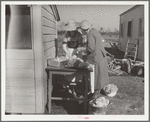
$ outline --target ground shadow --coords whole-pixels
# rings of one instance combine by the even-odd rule
[[[55,108],[55,110],[53,108],[53,111],[57,111],[56,109],[59,109],[59,114],[61,114],[62,113],[63,115],[65,110],[66,112],[66,114],[75,114],[73,115],[79,114],[83,114],[83,102],[81,103],[77,102],[79,101],[65,100],[56,100],[58,101],[54,100],[56,101],[52,101],[54,105],[55,104],[57,106],[62,106],[63,108],[61,111],[60,108]],[[64,92],[56,92],[55,90],[55,96],[59,96],[58,97],[60,96],[66,98],[73,98],[73,96],[66,91]]]

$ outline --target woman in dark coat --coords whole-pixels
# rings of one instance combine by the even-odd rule
[[[64,28],[63,28],[66,32],[65,37],[63,41],[63,49],[65,52],[67,57],[70,58],[74,55],[75,55],[75,53],[77,49],[81,44],[82,40],[82,35],[81,33],[77,31],[78,23],[73,19],[69,19],[71,20],[68,20],[67,26],[66,24]]]
[[[95,66],[96,71],[95,73],[96,77],[94,85],[94,89],[95,91],[93,97],[93,98],[97,98],[100,94],[101,91],[104,87],[105,86],[109,84],[109,78],[107,69],[107,65],[106,52],[103,46],[102,42],[103,38],[102,37],[98,31],[95,29],[90,27],[92,26],[91,23],[86,20],[83,20],[80,24],[81,30],[82,28],[83,32],[86,32],[87,33],[88,49],[88,50],[90,53],[88,56],[87,61],[92,64],[96,64],[96,68]]]

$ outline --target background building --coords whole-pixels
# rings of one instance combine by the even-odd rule
[[[127,44],[128,39],[132,40],[131,41],[131,42],[135,42],[135,44],[138,39],[139,41],[139,45],[137,55],[137,59],[144,61],[144,5],[137,5],[135,6],[121,14],[120,17],[120,39],[119,39],[121,44],[120,45],[119,49],[124,52],[125,52],[125,51]]]

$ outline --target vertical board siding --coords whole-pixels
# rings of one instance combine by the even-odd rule
[[[144,61],[144,39],[140,39],[139,36],[139,18],[143,18],[144,16],[144,6],[138,6],[138,7],[120,16],[120,23],[121,23],[125,22],[124,35],[124,37],[120,37],[120,42],[121,44],[119,48],[121,51],[125,52],[126,47],[128,38],[127,36],[128,22],[129,21],[133,20],[132,21],[132,35],[131,40],[132,42],[136,41],[133,39],[139,39],[139,46],[138,50],[137,59],[139,59],[143,61]]]
[[[34,69],[6,69],[6,77],[9,78],[34,78]]]
[[[15,68],[20,69],[34,69],[34,64],[33,60],[7,60],[6,65],[6,69],[11,69]]]
[[[35,88],[31,87],[26,87],[22,86],[24,87],[18,86],[20,87],[16,86],[17,87],[6,87],[6,92],[7,90],[6,95],[10,95],[23,96],[21,97],[26,96],[26,97],[30,95],[35,95]],[[20,104],[22,104],[21,102]]]
[[[22,105],[15,104],[12,106],[11,104],[7,104],[6,107],[7,112],[10,113],[20,113],[20,110],[23,110],[23,113],[35,113],[35,105],[31,104],[33,105],[26,105],[20,104]]]
[[[44,50],[43,48],[44,56],[44,68],[48,67],[47,66],[47,59],[50,59],[55,57],[55,46],[56,30],[57,32],[56,25],[56,21],[52,11],[51,7],[47,5],[43,5],[45,6],[42,6],[42,28],[43,38],[42,36],[43,42],[43,46]],[[46,105],[47,101],[47,74],[44,70],[44,105]]]
[[[33,54],[33,50],[25,50],[11,49],[7,49],[6,52],[6,92],[6,112],[11,113],[35,113],[35,94],[34,77],[34,69]]]
[[[24,110],[24,113],[35,113],[35,94],[31,95],[26,95],[26,97],[23,97],[23,94],[22,96],[20,95],[6,95],[6,101],[7,105],[6,106],[7,112],[14,113],[20,113],[20,110]],[[12,105],[13,103],[13,107]]]
[[[11,95],[12,96],[8,95],[7,94],[6,101],[8,104],[11,104],[13,100],[13,103],[17,105],[18,104],[27,105],[25,104],[30,105],[31,105],[35,106],[34,103],[35,105],[35,101],[33,95],[28,96],[25,98],[21,97],[23,96]],[[26,100],[26,98],[27,98],[27,99]]]
[[[30,87],[34,88],[34,79],[32,78],[6,78],[6,86],[9,87],[14,87],[18,86],[19,88],[19,86],[24,87],[22,86],[26,87]]]
[[[6,60],[10,60],[8,59],[13,60],[25,60],[23,59],[27,60],[30,59],[28,60],[33,60],[33,50],[25,50],[11,49],[7,49],[5,50],[6,52]]]

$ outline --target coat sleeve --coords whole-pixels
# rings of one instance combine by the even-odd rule
[[[101,49],[103,53],[104,57],[106,57],[107,53],[105,49],[102,45],[103,45],[104,38],[103,38],[101,34],[100,35],[101,44],[102,48],[101,46]]]
[[[93,35],[91,34],[90,33],[87,37],[88,45],[87,49],[88,47],[88,51],[90,51],[90,53],[94,53],[95,48],[96,44],[95,46],[95,41],[96,41]]]

